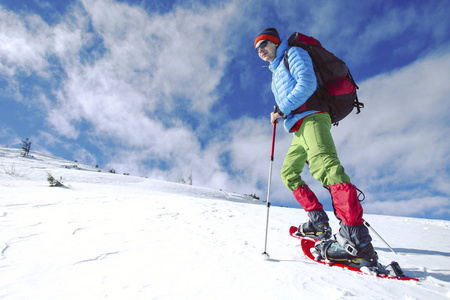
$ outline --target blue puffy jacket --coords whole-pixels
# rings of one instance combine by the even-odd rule
[[[287,40],[282,40],[277,50],[276,57],[268,68],[273,72],[272,77],[272,90],[277,104],[279,108],[287,117],[284,124],[287,132],[290,132],[291,128],[301,119],[318,111],[306,111],[296,114],[292,113],[292,111],[303,105],[314,92],[318,86],[317,80],[314,71],[311,58],[307,52],[301,48],[297,47],[290,48],[288,54],[288,60],[290,72],[285,68],[283,61],[284,52],[289,48]]]

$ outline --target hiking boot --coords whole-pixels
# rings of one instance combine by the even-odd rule
[[[331,238],[332,232],[332,230],[328,222],[323,222],[317,223],[315,224],[310,221],[309,221],[305,223],[304,223],[299,226],[297,231],[295,234],[298,236],[305,236],[312,237],[316,238],[320,240],[325,240]]]
[[[365,267],[376,267],[378,264],[378,256],[371,243],[362,248],[358,249],[350,244],[345,244],[345,249],[335,240],[328,240],[316,243],[315,248],[319,254],[319,258],[325,260],[329,261],[353,266],[358,268]]]

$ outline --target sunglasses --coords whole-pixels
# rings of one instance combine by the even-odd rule
[[[269,41],[270,40],[263,40],[265,41],[261,42],[259,46],[255,48],[257,54],[259,54],[259,50],[262,49],[263,49],[268,45]]]

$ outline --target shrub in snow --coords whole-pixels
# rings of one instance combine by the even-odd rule
[[[64,180],[61,176],[59,180],[55,179],[51,173],[47,172],[48,176],[47,177],[47,181],[48,181],[50,186],[53,187],[60,187],[64,186],[63,184]]]
[[[12,176],[20,176],[16,171],[15,166],[13,163],[12,165],[8,167],[2,164],[2,167],[5,173],[6,174]]]

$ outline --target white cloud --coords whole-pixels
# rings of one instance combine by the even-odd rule
[[[433,217],[438,218],[450,213],[450,199],[445,197],[424,197],[422,198],[413,198],[406,200],[395,200],[379,201],[365,204],[365,210],[370,212],[372,214],[394,215],[401,216],[409,216],[413,215],[420,216],[425,216],[429,214]]]
[[[163,109],[170,113],[175,105],[174,101],[186,101],[182,104],[186,109],[203,113],[208,112],[210,106],[216,99],[213,93],[223,73],[224,65],[226,61],[225,53],[221,46],[225,38],[220,32],[229,20],[234,8],[231,4],[223,9],[217,8],[207,9],[199,6],[197,10],[176,9],[172,12],[162,15],[149,15],[140,7],[106,1],[84,1],[84,5],[92,21],[94,27],[102,37],[108,52],[104,59],[96,63],[95,67],[107,72],[104,76],[117,82],[137,88],[141,94],[146,97],[146,108],[159,111]],[[105,64],[110,65],[109,70]]]
[[[43,9],[50,9],[52,7],[51,3],[50,3],[46,1],[37,0],[33,0],[37,5]]]
[[[2,46],[0,48],[0,74],[12,76],[19,72],[29,73],[32,72],[37,72],[42,75],[48,66],[46,55],[46,42],[49,36],[44,33],[48,32],[48,28],[41,18],[35,15],[31,16],[25,15],[21,16],[5,10],[0,5],[0,18],[2,25],[0,32],[0,41]]]
[[[35,74],[45,78],[49,78],[49,64],[47,58],[48,53],[46,46],[51,39],[48,33],[48,27],[39,16],[19,15],[15,14],[4,9],[0,5],[0,18],[1,22],[0,31],[0,77],[7,82],[7,86],[2,90],[3,95],[23,103],[25,98],[20,89],[24,86],[19,78],[29,76]]]
[[[94,156],[86,150],[84,149],[79,149],[75,151],[74,156],[75,160],[78,162],[92,166],[94,166],[97,164],[97,160],[95,156]]]

